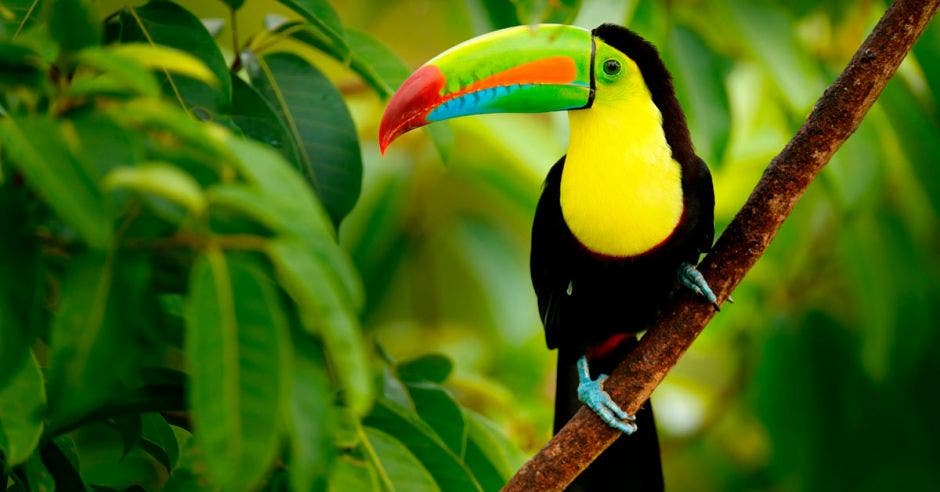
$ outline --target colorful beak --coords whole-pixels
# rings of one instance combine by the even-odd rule
[[[437,56],[415,71],[401,86],[391,99],[381,120],[379,140],[383,154],[390,143],[401,134],[433,122],[467,115],[489,113],[528,113],[557,111],[590,107],[593,99],[592,72],[593,41],[591,32],[574,26],[544,24],[532,26],[518,26],[483,35],[460,44]]]

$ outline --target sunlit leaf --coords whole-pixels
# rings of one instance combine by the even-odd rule
[[[89,95],[113,91],[123,86],[141,95],[155,97],[160,93],[159,85],[151,73],[140,63],[132,58],[120,54],[112,49],[94,47],[83,50],[76,55],[76,59],[82,66],[96,69],[98,73],[87,73],[79,72],[68,88],[67,94],[74,96]],[[102,84],[102,77],[106,77],[105,83],[110,82],[111,87]]]
[[[275,109],[286,124],[297,150],[299,161],[295,163],[316,191],[334,223],[338,225],[358,199],[361,185],[362,165],[358,140],[355,127],[341,95],[323,75],[305,60],[296,55],[287,53],[276,53],[257,57],[248,57],[246,64],[254,85]]]
[[[105,176],[103,183],[104,187],[110,190],[125,189],[161,197],[183,206],[196,215],[200,215],[206,207],[206,200],[198,183],[188,174],[183,172],[178,168],[166,163],[151,162],[132,167],[123,167],[115,169]]]
[[[122,42],[134,42],[161,45],[188,53],[202,61],[213,74],[218,85],[214,87],[196,78],[165,72],[164,89],[168,96],[177,100],[183,107],[204,110],[214,113],[227,110],[231,102],[232,90],[228,68],[216,42],[197,17],[184,8],[172,2],[153,0],[140,7],[129,6],[122,10],[116,21],[117,25],[112,36]],[[212,115],[199,114],[205,118]]]
[[[209,249],[193,268],[187,311],[187,329],[186,350],[191,370],[190,400],[194,425],[194,437],[205,454],[206,465],[214,482],[230,490],[252,490],[263,477],[278,451],[278,418],[285,404],[286,375],[282,365],[290,356],[285,313],[273,284],[255,263],[242,256],[226,256],[219,250]]]
[[[37,445],[43,428],[43,414],[46,396],[40,369],[34,357],[30,355],[17,373],[13,375],[8,384],[0,388],[0,449],[3,453],[6,466],[10,467],[26,461]]]
[[[380,480],[388,492],[405,491],[439,491],[440,489],[429,472],[413,454],[398,440],[386,433],[374,428],[366,427],[364,431],[364,444],[368,449],[367,453],[371,458],[374,452],[373,464]]]
[[[216,88],[220,83],[216,76],[201,60],[183,51],[159,45],[152,45],[140,43],[127,43],[111,47],[111,51],[117,54],[134,60],[140,64],[150,68],[162,70],[172,75],[183,75],[202,82]]]

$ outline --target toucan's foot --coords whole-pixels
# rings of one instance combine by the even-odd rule
[[[633,434],[637,429],[634,416],[628,414],[624,411],[612,400],[607,392],[603,390],[603,384],[608,376],[602,373],[597,379],[591,380],[586,357],[582,356],[577,362],[579,378],[578,393],[579,400],[594,411],[601,419],[610,426],[623,432],[628,435]]]
[[[700,272],[690,263],[682,263],[679,268],[679,277],[682,285],[703,297],[715,307],[715,309],[720,311],[720,307],[717,302],[717,298],[708,284]]]

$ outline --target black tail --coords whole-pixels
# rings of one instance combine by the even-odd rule
[[[607,491],[663,491],[664,484],[658,439],[651,405],[647,402],[636,414],[638,429],[632,436],[622,436],[592,463],[567,490],[588,492]],[[571,418],[581,405],[577,397],[578,378],[576,368],[576,359],[581,356],[567,353],[565,348],[559,348],[555,409],[554,432],[558,432],[563,425]],[[611,372],[624,355],[636,345],[636,338],[629,338],[603,359],[590,361],[592,377]]]

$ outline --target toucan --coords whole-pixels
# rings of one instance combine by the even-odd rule
[[[382,153],[400,134],[436,121],[482,113],[568,111],[570,135],[567,153],[550,169],[537,205],[532,232],[530,269],[548,347],[559,349],[554,424],[556,433],[583,403],[623,435],[576,480],[573,487],[584,490],[662,490],[664,484],[653,414],[648,402],[633,416],[622,410],[602,388],[607,375],[636,344],[637,335],[650,327],[668,300],[684,285],[717,307],[715,295],[695,267],[702,253],[712,247],[714,196],[710,170],[695,153],[683,111],[678,103],[669,73],[654,46],[626,27],[606,23],[592,30],[567,25],[540,24],[503,29],[468,40],[431,59],[406,79],[390,100],[380,123],[379,142]],[[522,145],[540,145],[536,142],[518,142]]]

